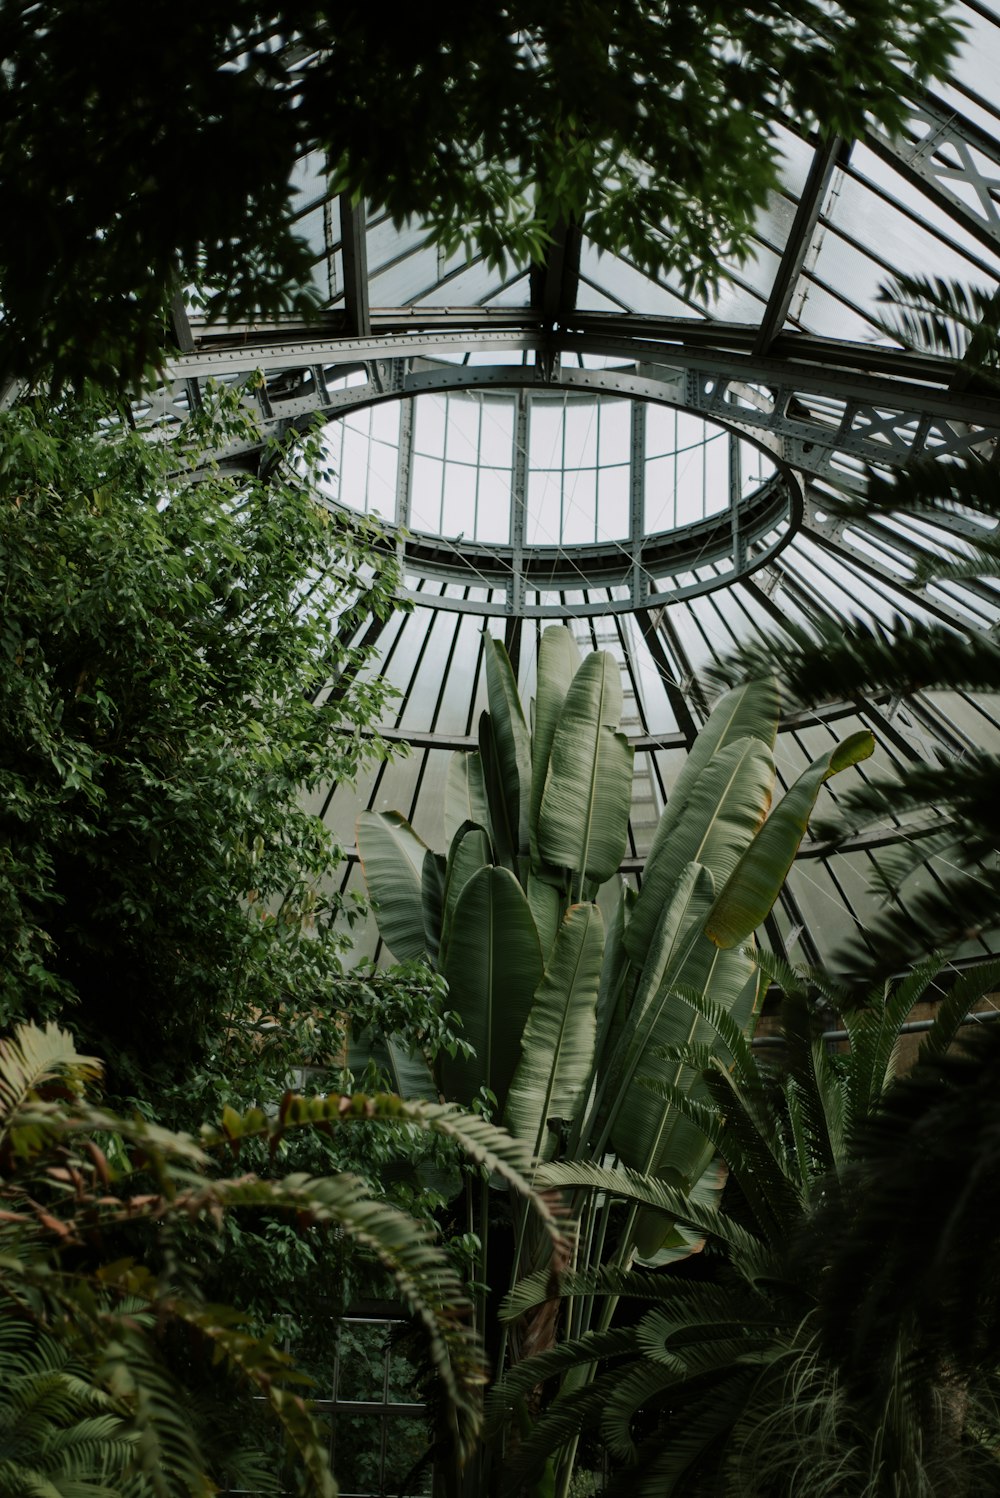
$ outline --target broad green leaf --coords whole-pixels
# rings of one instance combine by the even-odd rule
[[[471,821],[491,831],[488,804],[481,758],[477,751],[453,753],[449,763],[445,793],[444,818],[446,840],[450,844],[463,823]]]
[[[641,995],[627,1026],[633,1034],[628,1066],[618,1085],[622,1092],[611,1140],[622,1160],[638,1170],[657,1170],[667,1162],[662,1147],[670,1110],[650,1089],[635,1085],[639,1076],[682,1084],[677,1066],[656,1057],[667,1046],[686,1046],[696,1040],[713,1041],[710,1027],[672,992],[680,982],[704,994],[711,985],[714,1000],[724,1008],[732,1008],[755,967],[741,952],[732,954],[739,963],[719,963],[719,951],[702,933],[705,919],[701,909],[710,910],[714,892],[709,871],[693,864],[699,875],[695,882],[687,869],[662,931],[658,932],[650,951],[651,975],[644,971]],[[668,1162],[690,1183],[705,1167],[701,1136],[678,1124],[690,1147]],[[644,999],[651,980],[657,982],[650,999]]]
[[[729,948],[741,944],[769,914],[794,859],[821,787],[832,775],[869,757],[874,751],[875,743],[871,732],[861,731],[847,738],[832,751],[815,760],[788,790],[740,860],[722,888],[706,925],[706,934],[720,947]]]
[[[566,695],[581,664],[579,651],[571,630],[563,625],[545,629],[541,637],[538,653],[536,694],[533,706],[532,737],[532,775],[530,809],[530,842],[532,861],[537,865],[540,859],[537,842],[537,826],[553,740]]]
[[[726,880],[763,821],[769,807],[774,777],[771,751],[760,739],[745,737],[723,749],[704,768],[676,821],[669,842],[661,844],[658,854],[647,861],[641,888],[624,940],[633,964],[643,965],[653,931],[683,869],[692,861],[708,866],[718,889]]]
[[[468,880],[478,871],[489,864],[491,850],[489,840],[483,828],[470,821],[460,826],[450,846],[446,864],[443,900],[442,931],[438,967],[443,970],[456,904]]]
[[[362,869],[369,895],[374,903],[380,935],[398,962],[424,957],[426,951],[422,890],[423,859],[428,850],[407,821],[397,812],[376,813],[364,812],[358,817],[356,837]]]
[[[423,860],[421,885],[425,947],[430,960],[436,964],[438,960],[443,920],[446,861],[444,856],[428,849]]]
[[[418,1048],[405,1046],[391,1037],[385,1043],[395,1091],[406,1100],[418,1100],[437,1104],[438,1093],[426,1058]]]
[[[529,871],[526,880],[526,893],[538,934],[543,956],[547,960],[560,924],[560,912],[563,901],[559,890],[551,883],[536,876]]]
[[[479,870],[466,882],[455,907],[443,972],[449,986],[448,1007],[462,1019],[464,1037],[474,1046],[476,1054],[471,1058],[442,1056],[439,1063],[445,1095],[469,1107],[484,1084],[496,1095],[501,1116],[520,1052],[520,1041],[543,970],[541,951],[527,900],[516,879],[507,869],[488,867]]]
[[[512,1133],[529,1145],[539,1158],[552,1159],[558,1139],[546,1126],[550,1118],[572,1123],[589,1087],[594,1057],[597,998],[604,947],[603,923],[598,906],[588,903],[571,907],[562,922],[523,1033],[520,1058],[509,1092],[504,1121]]]
[[[619,668],[611,656],[600,651],[586,658],[567,693],[554,737],[538,822],[538,847],[541,858],[549,864],[567,868],[590,882],[601,884],[617,871],[625,852],[631,799],[633,750],[624,736],[616,731],[621,711],[621,688]]]
[[[347,1048],[347,1065],[358,1081],[362,1079],[368,1065],[372,1063],[387,1075],[390,1090],[403,1098],[438,1103],[438,1094],[427,1060],[419,1049],[407,1047],[395,1038],[376,1036],[370,1028],[358,1034],[349,1033]]]
[[[493,720],[489,712],[485,711],[480,715],[479,730],[480,757],[496,862],[517,874],[518,868],[518,801],[509,799],[510,783],[504,778]]]
[[[696,942],[700,940],[709,945],[699,933],[714,899],[714,884],[710,871],[693,862],[684,870],[655,930],[630,1008],[622,1021],[603,1085],[604,1096],[598,1098],[603,1130],[600,1138],[605,1141],[610,1130],[613,1141],[621,1112],[633,1094],[638,1067],[648,1049],[658,1021],[659,1012]]]
[[[685,811],[688,800],[709,762],[725,748],[742,738],[756,738],[773,750],[779,715],[779,692],[776,678],[769,678],[742,685],[724,694],[718,701],[694,742],[673,788],[651,845],[647,866],[658,856],[661,849],[672,837],[675,826]]]
[[[679,1262],[703,1250],[707,1241],[705,1233],[680,1224],[673,1219],[665,1219],[662,1214],[643,1209],[640,1214],[635,1235],[638,1261],[652,1268],[662,1268],[671,1263]],[[714,1156],[688,1192],[688,1200],[696,1206],[710,1210],[719,1210],[729,1173],[724,1161]],[[648,1252],[644,1251],[644,1243],[662,1234],[662,1241]],[[654,1222],[658,1227],[651,1231]]]
[[[605,918],[607,931],[597,1010],[598,1029],[596,1046],[599,1075],[606,1069],[625,1018],[625,985],[628,974],[628,957],[624,945],[624,932],[635,897],[635,891],[619,877],[617,901],[613,913]]]
[[[529,814],[531,771],[531,741],[510,662],[504,647],[488,633],[483,635],[488,698],[498,767],[510,816],[513,854],[527,854],[529,850]]]

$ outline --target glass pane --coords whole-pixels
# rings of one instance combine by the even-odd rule
[[[607,401],[601,403],[599,410],[599,458],[602,466],[628,462],[629,458],[631,435],[630,431],[631,403],[624,401]]]
[[[598,538],[626,539],[629,531],[630,470],[627,466],[600,470],[599,479]]]
[[[430,395],[417,398],[414,402],[414,451],[436,457],[442,457],[444,453],[446,402],[443,396]]]
[[[482,469],[479,475],[479,498],[477,512],[477,540],[505,545],[509,543],[511,494],[509,471]]]
[[[562,407],[551,407],[537,401],[531,405],[529,424],[529,462],[532,469],[560,467],[562,462]]]
[[[576,472],[568,471],[565,476],[562,542],[569,544],[586,544],[594,542],[596,523],[596,486],[594,469],[586,469]]]
[[[418,455],[414,457],[411,499],[411,522],[415,527],[430,531],[439,531],[441,527],[441,495],[444,464],[436,460]]]

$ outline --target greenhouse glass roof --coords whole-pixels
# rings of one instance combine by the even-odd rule
[[[378,669],[401,693],[387,734],[411,743],[411,755],[379,767],[358,790],[331,786],[315,805],[350,850],[358,805],[402,811],[433,846],[443,846],[442,801],[449,754],[470,746],[485,696],[481,631],[505,638],[525,697],[531,694],[539,630],[551,619],[570,623],[581,643],[611,650],[620,662],[637,773],[627,874],[635,875],[682,759],[708,709],[702,673],[736,643],[821,619],[934,619],[957,631],[994,630],[1000,594],[993,581],[921,582],[915,574],[923,556],[959,557],[992,522],[962,511],[925,521],[884,514],[843,519],[830,505],[832,495],[864,493],[867,469],[895,470],[920,457],[993,456],[1000,428],[1000,400],[950,361],[904,346],[888,325],[879,289],[899,273],[993,288],[1000,279],[1000,3],[972,0],[952,7],[967,29],[951,83],[912,92],[905,135],[891,139],[875,125],[857,141],[807,139],[779,122],[774,131],[782,184],[758,219],[751,258],[727,267],[716,296],[697,300],[669,273],[656,279],[569,229],[556,236],[543,264],[493,267],[482,258],[443,254],[419,221],[401,225],[326,191],[325,161],[314,153],[299,162],[300,227],[313,249],[320,321],[220,328],[177,313],[180,352],[145,412],[152,421],[183,421],[208,379],[244,386],[265,437],[323,418],[332,469],[329,502],[380,515],[397,529],[410,610],[360,632],[377,645]],[[785,719],[776,754],[783,784],[854,726],[874,729],[878,769],[1000,743],[997,704],[957,691],[848,703]],[[827,956],[869,910],[879,858],[907,829],[889,825],[835,852],[808,839],[767,928],[772,945],[806,961]],[[932,858],[903,890],[902,898],[941,873]],[[236,464],[255,459],[249,447],[219,455]],[[352,857],[345,882],[361,880]],[[987,949],[977,936],[965,955]]]

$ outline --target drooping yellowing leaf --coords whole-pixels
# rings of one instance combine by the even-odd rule
[[[743,854],[718,897],[706,925],[706,935],[720,947],[729,948],[741,944],[770,912],[794,859],[822,785],[833,775],[868,758],[874,752],[875,742],[871,732],[861,731],[850,736],[830,752],[816,759],[788,790],[754,840]]]

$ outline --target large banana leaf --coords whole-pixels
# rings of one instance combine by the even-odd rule
[[[720,947],[729,948],[742,943],[770,912],[790,868],[801,841],[821,787],[832,775],[869,757],[874,752],[875,742],[871,732],[861,731],[850,736],[831,751],[815,760],[789,789],[738,863],[721,890],[706,927],[706,934]]]
[[[368,1029],[359,1034],[349,1033],[347,1047],[347,1063],[358,1084],[371,1061],[385,1073],[390,1089],[403,1098],[438,1103],[439,1097],[427,1060],[419,1048],[406,1046],[394,1037],[377,1037]]]
[[[493,719],[489,712],[485,711],[480,716],[478,733],[483,777],[496,862],[516,873],[518,869],[519,807],[518,783],[505,777]]]
[[[685,812],[690,797],[711,760],[724,749],[744,737],[756,738],[773,750],[779,717],[779,689],[774,677],[742,685],[724,694],[718,701],[694,742],[672,790],[652,843],[647,864],[655,859],[664,845],[671,840],[675,825]]]
[[[615,731],[621,715],[621,688],[619,667],[607,653],[596,653],[586,658],[568,690],[553,739],[549,766],[539,814],[537,847],[544,862],[569,869],[592,883],[601,884],[617,871],[625,852],[631,797],[633,750],[623,735]]]
[[[554,736],[566,695],[581,664],[579,651],[571,631],[562,625],[547,628],[542,634],[538,651],[537,680],[532,729],[532,743],[530,817],[530,843],[532,862],[537,866],[540,860],[537,841],[537,825]]]
[[[484,634],[484,648],[488,697],[498,769],[512,824],[513,854],[527,854],[529,849],[529,815],[531,768],[531,742],[511,664],[504,648],[488,634]]]
[[[775,779],[770,748],[757,738],[745,737],[722,749],[704,768],[688,797],[687,806],[676,820],[670,841],[661,844],[657,856],[648,859],[640,891],[624,939],[633,964],[643,965],[654,930],[684,868],[693,861],[710,868],[717,889],[725,882],[766,816]]]
[[[507,1092],[520,1056],[520,1041],[543,970],[540,946],[525,895],[514,876],[506,869],[486,866],[467,881],[456,903],[443,969],[449,988],[448,1007],[462,1019],[464,1037],[474,1046],[476,1055],[470,1058],[442,1056],[439,1061],[443,1090],[448,1098],[468,1106],[478,1097],[481,1086],[487,1086],[496,1096],[501,1116]]]
[[[446,858],[428,848],[423,860],[421,885],[425,949],[432,964],[438,963],[443,921],[446,868]]]
[[[374,813],[365,811],[358,817],[356,835],[362,869],[369,895],[374,903],[380,935],[398,962],[424,957],[426,951],[422,889],[422,870],[427,847],[398,812]]]
[[[521,1055],[508,1095],[504,1123],[515,1136],[528,1144],[539,1159],[552,1159],[558,1139],[546,1126],[550,1118],[572,1124],[590,1083],[594,1055],[597,998],[604,947],[603,921],[597,905],[588,903],[571,907],[562,921],[542,980],[535,996],[521,1042]]]
[[[449,849],[446,864],[442,905],[442,927],[438,967],[443,971],[457,902],[468,880],[482,868],[489,864],[491,851],[488,837],[483,828],[472,822],[466,822],[459,827]]]
[[[528,871],[526,882],[526,891],[544,957],[547,961],[560,924],[560,915],[563,902],[559,889],[552,883]]]
[[[431,1070],[423,1053],[417,1047],[407,1047],[391,1037],[385,1043],[395,1091],[406,1100],[419,1100],[435,1103],[439,1103],[439,1096],[433,1081]]]
[[[489,812],[482,762],[478,751],[453,753],[449,763],[445,790],[444,819],[446,839],[450,844],[463,823],[471,821],[491,832]]]
[[[711,872],[695,862],[684,869],[657,925],[628,1012],[622,1014],[615,1044],[594,1104],[599,1153],[610,1134],[614,1140],[620,1114],[634,1090],[637,1068],[650,1043],[660,1009],[698,939],[709,945],[699,933],[716,894]]]
[[[605,951],[598,996],[596,1051],[599,1083],[607,1068],[625,1019],[627,1005],[625,989],[629,971],[628,957],[624,945],[624,932],[635,897],[635,891],[621,879],[615,908],[606,921]]]

